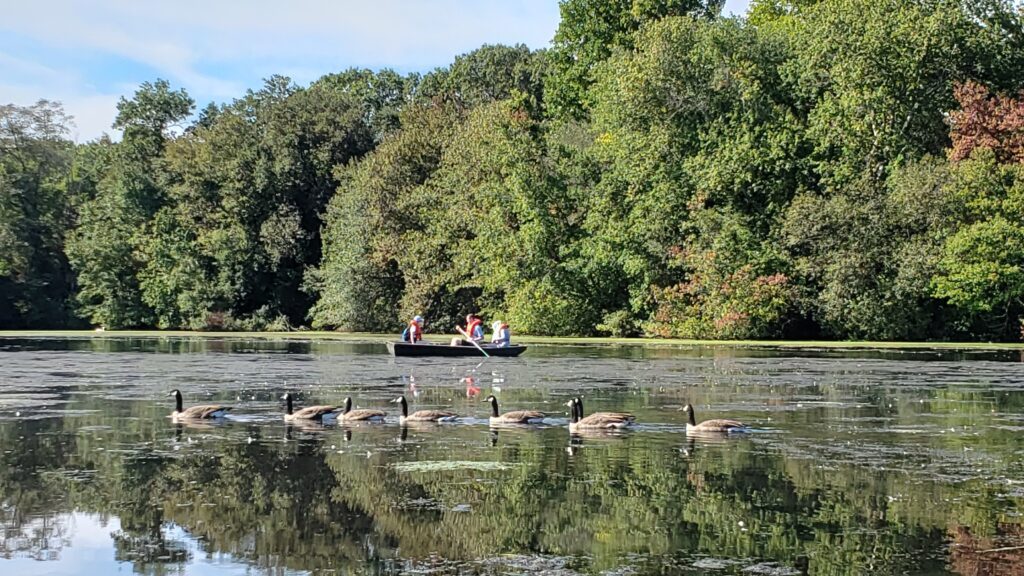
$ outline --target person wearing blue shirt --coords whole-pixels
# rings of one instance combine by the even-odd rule
[[[457,326],[457,330],[461,333],[469,336],[471,340],[477,342],[478,344],[483,342],[485,337],[481,319],[476,314],[468,314],[466,317],[466,325],[465,330]],[[471,342],[465,341],[461,338],[454,338],[451,345],[472,345]]]
[[[417,314],[401,334],[401,340],[405,342],[416,343],[422,340],[423,335],[422,326],[424,321],[422,317]]]

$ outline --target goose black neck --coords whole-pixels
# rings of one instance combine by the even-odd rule
[[[290,394],[285,394],[286,406],[286,414],[291,415],[293,414],[293,402],[292,398]]]
[[[687,413],[688,411],[688,423],[691,425],[696,426],[696,424],[694,410],[691,404],[686,407],[688,408]]]
[[[571,415],[570,418],[570,422],[574,424],[578,422],[580,418],[579,411],[579,405],[577,399],[570,400],[570,411]]]
[[[350,397],[346,397],[344,403],[344,407],[343,414],[347,414],[351,411],[352,403],[352,402]]]
[[[584,417],[584,411],[582,399],[576,396],[575,400],[576,410],[578,414],[578,418],[581,419]]]
[[[400,397],[400,404],[403,418],[408,416],[407,409],[407,403],[405,398],[404,395]]]
[[[180,391],[175,390],[174,394],[175,396],[176,408],[175,412],[181,413],[183,410],[183,400]]]
[[[498,403],[496,399],[492,396],[490,401],[492,409],[492,417],[498,418],[499,414]]]

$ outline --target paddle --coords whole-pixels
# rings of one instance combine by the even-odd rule
[[[457,330],[471,343],[479,350],[482,352],[485,357],[490,357],[488,353],[468,334],[460,327],[456,326]]]

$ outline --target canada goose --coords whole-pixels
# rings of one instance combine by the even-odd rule
[[[714,419],[704,421],[696,425],[694,410],[691,404],[687,404],[683,410],[688,413],[687,433],[719,433],[744,432],[748,430],[747,425],[739,421],[727,419]]]
[[[204,419],[221,418],[232,408],[220,405],[199,405],[193,406],[183,409],[183,401],[182,396],[179,390],[175,389],[169,394],[175,397],[176,407],[170,416],[176,420],[181,419]]]
[[[286,402],[286,412],[283,418],[287,421],[315,421],[326,422],[335,420],[337,418],[341,408],[331,405],[318,405],[306,407],[293,412],[293,400],[290,393],[286,393],[280,398]]]
[[[636,418],[633,414],[624,412],[595,412],[589,416],[585,416],[582,398],[578,397],[573,398],[576,405],[576,409],[581,422],[586,420],[593,416],[600,416],[604,418],[608,418],[621,419],[627,422],[628,426],[635,423]]]
[[[352,401],[350,397],[346,397],[344,403],[344,410],[341,419],[348,422],[358,422],[362,421],[377,422],[383,421],[386,415],[384,411],[372,409],[360,409],[352,410]]]
[[[598,412],[584,417],[582,400],[578,397],[571,399],[566,405],[571,409],[570,431],[574,431],[578,429],[620,429],[628,427],[634,423],[635,418],[632,414],[615,412]]]
[[[486,402],[490,402],[492,409],[492,414],[489,420],[489,424],[527,424],[540,423],[546,416],[543,412],[528,410],[524,410],[508,412],[504,414],[499,414],[498,403],[496,399],[492,394],[485,399]]]
[[[401,415],[399,421],[400,423],[413,422],[450,422],[456,420],[459,416],[453,412],[441,410],[420,410],[408,415],[408,409],[407,402],[403,394],[390,402],[401,404]]]

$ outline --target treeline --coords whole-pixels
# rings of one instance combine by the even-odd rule
[[[325,76],[303,88],[279,76],[227,105],[209,105],[196,114],[193,99],[163,81],[147,83],[119,103],[116,123],[123,139],[75,145],[67,139],[68,120],[57,103],[2,107],[0,132],[0,327],[46,328],[87,324],[118,328],[397,330],[415,312],[446,331],[469,310],[506,319],[518,333],[648,335],[707,338],[1021,339],[1024,302],[1024,7],[1012,0],[755,0],[746,19],[720,18],[721,1],[687,0],[562,0],[562,20],[550,50],[488,45],[457,58],[450,66],[423,75],[353,70]]]

